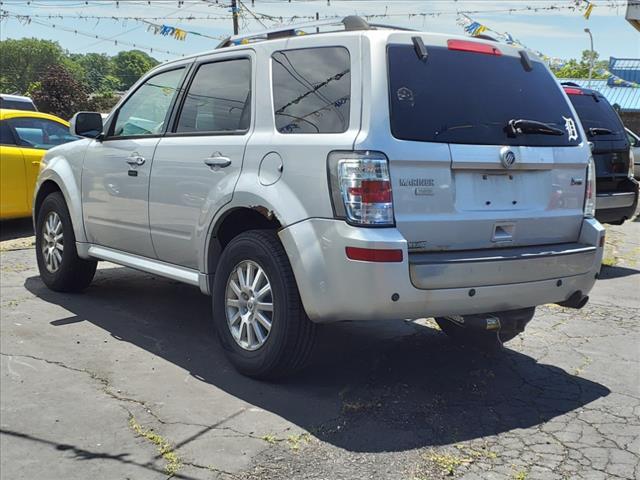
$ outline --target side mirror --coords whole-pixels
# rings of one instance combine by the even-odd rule
[[[70,125],[69,129],[71,134],[73,135],[90,138],[97,138],[102,134],[103,130],[102,114],[95,112],[79,112],[74,115],[70,121]]]

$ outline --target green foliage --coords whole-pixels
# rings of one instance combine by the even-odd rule
[[[120,81],[120,88],[125,90],[129,88],[145,73],[159,63],[159,62],[142,51],[136,50],[119,52],[112,60],[113,64],[113,70],[115,75]]]
[[[65,66],[59,64],[50,66],[46,71],[42,77],[39,88],[33,92],[32,97],[34,101],[40,110],[45,112],[52,113],[64,119],[68,119],[76,112],[83,109],[87,104],[87,95],[83,84],[81,84]]]
[[[559,78],[589,78],[590,63],[593,56],[593,68],[592,78],[597,79],[608,78],[604,75],[597,73],[599,69],[605,69],[609,66],[607,61],[598,61],[599,55],[596,51],[592,54],[590,50],[584,50],[582,53],[582,57],[580,60],[572,59],[565,63],[564,67],[554,69],[554,74]]]
[[[119,100],[120,96],[112,92],[103,92],[94,94],[89,98],[87,105],[86,110],[104,113],[108,113]]]
[[[64,52],[57,42],[32,38],[24,38],[19,40],[11,39],[0,41],[0,87],[3,93],[24,93],[32,83],[40,79],[46,70],[51,66],[62,63],[64,56]]]
[[[57,42],[32,38],[0,40],[0,92],[30,95],[42,111],[68,118],[79,109],[87,109],[105,112],[109,111],[119,98],[117,91],[126,90],[150,69],[160,62],[139,50],[123,51],[112,57],[101,53],[72,54],[63,50]]]
[[[87,55],[75,54],[70,56],[70,61],[83,70],[85,80],[90,90],[94,92],[104,89],[102,83],[105,77],[113,75],[113,64],[110,57],[106,54],[92,53],[85,54]],[[117,85],[110,90],[117,90]]]

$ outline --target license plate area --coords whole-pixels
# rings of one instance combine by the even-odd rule
[[[458,171],[453,173],[455,182],[455,199],[457,211],[513,211],[545,208],[550,198],[551,177],[549,171],[504,172],[486,171],[482,172],[474,171]]]

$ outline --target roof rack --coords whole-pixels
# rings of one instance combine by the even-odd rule
[[[414,31],[411,29],[389,25],[377,24],[371,24],[361,17],[357,16],[348,16],[341,19],[333,19],[285,26],[267,30],[240,35],[231,36],[225,39],[216,47],[218,49],[238,45],[253,43],[280,38],[294,37],[301,35],[317,34],[330,32],[319,32],[319,27],[325,27],[329,26],[338,27],[347,31],[375,30],[376,29],[393,29],[407,31]]]

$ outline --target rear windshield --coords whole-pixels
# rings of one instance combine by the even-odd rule
[[[519,57],[491,55],[452,50],[442,47],[427,47],[428,55],[424,61],[420,59],[412,45],[389,45],[388,50],[391,125],[392,135],[398,139],[431,142],[471,144],[547,146],[573,146],[579,144],[580,140],[570,108],[557,83],[541,63],[532,60],[533,70],[526,71]],[[507,128],[509,121],[518,119],[531,120],[545,123],[564,132],[561,136],[527,133],[513,136]]]
[[[624,138],[624,127],[616,112],[604,97],[598,95],[585,94],[581,95],[568,95],[576,111],[585,131],[591,140],[607,140],[620,139]],[[588,133],[591,128],[606,128],[613,133],[604,135],[600,134],[593,136]]]
[[[33,103],[27,101],[13,100],[2,98],[0,98],[0,108],[6,109],[10,109],[28,111],[37,111]]]

